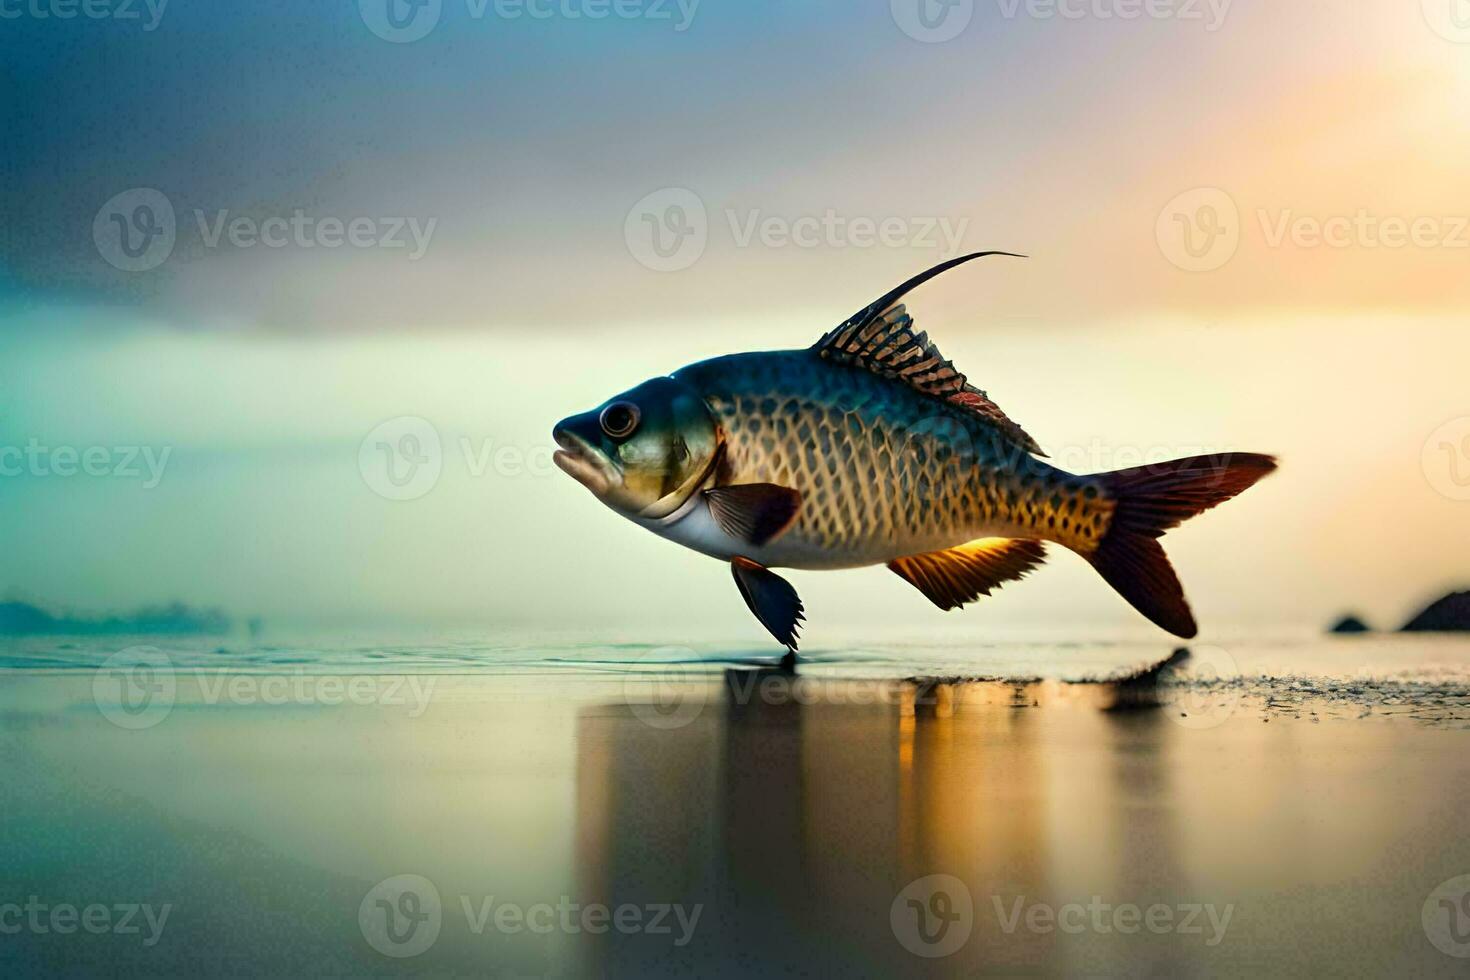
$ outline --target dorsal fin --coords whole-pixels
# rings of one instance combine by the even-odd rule
[[[906,281],[828,332],[813,347],[823,358],[864,368],[884,377],[899,380],[921,392],[971,410],[992,422],[1002,434],[1029,453],[1045,455],[1035,441],[983,392],[971,384],[923,333],[914,331],[913,322],[900,300],[911,290],[953,267],[977,258],[995,255],[1022,257],[1013,253],[992,251],[975,253],[946,261]]]

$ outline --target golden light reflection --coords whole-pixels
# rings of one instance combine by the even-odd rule
[[[1108,742],[1121,717],[1099,710],[1108,698],[1052,684],[893,684],[871,705],[844,697],[743,698],[753,687],[727,684],[719,711],[707,710],[687,726],[665,730],[644,725],[632,711],[603,706],[580,716],[578,835],[582,883],[607,904],[650,901],[655,894],[722,910],[702,939],[702,959],[675,954],[681,968],[757,957],[799,967],[816,945],[823,957],[808,968],[900,971],[915,966],[910,953],[885,939],[893,897],[912,879],[940,872],[959,876],[988,911],[991,895],[1050,895],[1070,885],[1064,844],[1080,832],[1086,846],[1113,846],[1112,835],[1088,814],[1118,809],[1136,775],[1127,769],[1089,771],[1091,752],[1081,752],[1074,763],[1058,762],[1057,745],[1098,746]],[[665,945],[622,937],[589,946],[593,973],[633,973],[670,963]],[[978,930],[972,942],[986,964],[1022,968],[1046,965],[1052,945]],[[974,956],[939,969],[937,976],[973,973]],[[1129,729],[1166,735],[1156,714]],[[637,789],[608,795],[607,784]]]

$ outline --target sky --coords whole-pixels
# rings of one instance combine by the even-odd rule
[[[83,610],[179,599],[273,620],[385,618],[486,623],[649,623],[759,637],[722,568],[624,523],[549,465],[549,425],[651,376],[730,350],[802,346],[897,282],[960,251],[1000,247],[1031,257],[972,264],[925,287],[909,307],[949,357],[1061,461],[1087,472],[1165,456],[1238,449],[1279,453],[1283,470],[1239,500],[1170,535],[1169,548],[1206,630],[1321,624],[1349,608],[1393,626],[1443,590],[1469,584],[1470,364],[1470,211],[1463,180],[1470,159],[1470,20],[1453,0],[1273,3],[1262,0],[1014,0],[766,3],[753,0],[485,0],[132,4],[0,1],[0,589]],[[970,629],[1137,625],[1137,618],[1074,556],[1065,556],[976,609],[943,617],[884,569],[793,576],[816,622]],[[395,485],[375,454],[409,436],[430,447],[416,484]]]

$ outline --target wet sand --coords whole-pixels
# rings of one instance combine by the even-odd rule
[[[409,680],[382,676],[335,704],[327,688],[268,696],[258,675],[234,689],[182,672],[165,716],[131,731],[99,709],[91,673],[9,671],[0,700],[6,821],[0,927],[0,974],[143,975],[727,976],[1213,975],[1263,974],[1462,975],[1470,963],[1435,946],[1470,939],[1470,904],[1436,888],[1470,871],[1470,713],[1463,691],[1344,693],[1284,682],[1157,693],[1100,685],[797,677],[745,670],[704,673],[521,670]],[[120,911],[96,934],[51,916],[56,907],[135,906],[136,933],[117,928]]]

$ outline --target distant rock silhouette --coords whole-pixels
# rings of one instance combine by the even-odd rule
[[[1348,634],[1372,632],[1371,628],[1359,616],[1349,614],[1344,616],[1331,626],[1329,632],[1337,634]]]
[[[0,606],[0,635],[21,635],[52,632],[56,620],[49,614],[38,608],[22,602],[2,602]]]
[[[1470,631],[1470,590],[1450,594],[1436,601],[1410,620],[1402,629],[1409,632],[1430,631]]]
[[[53,614],[26,601],[0,601],[0,635],[57,635],[176,634],[214,634],[230,632],[231,620],[219,610],[194,610],[180,603],[156,607],[145,607],[129,614],[101,616],[78,616],[70,614]]]

